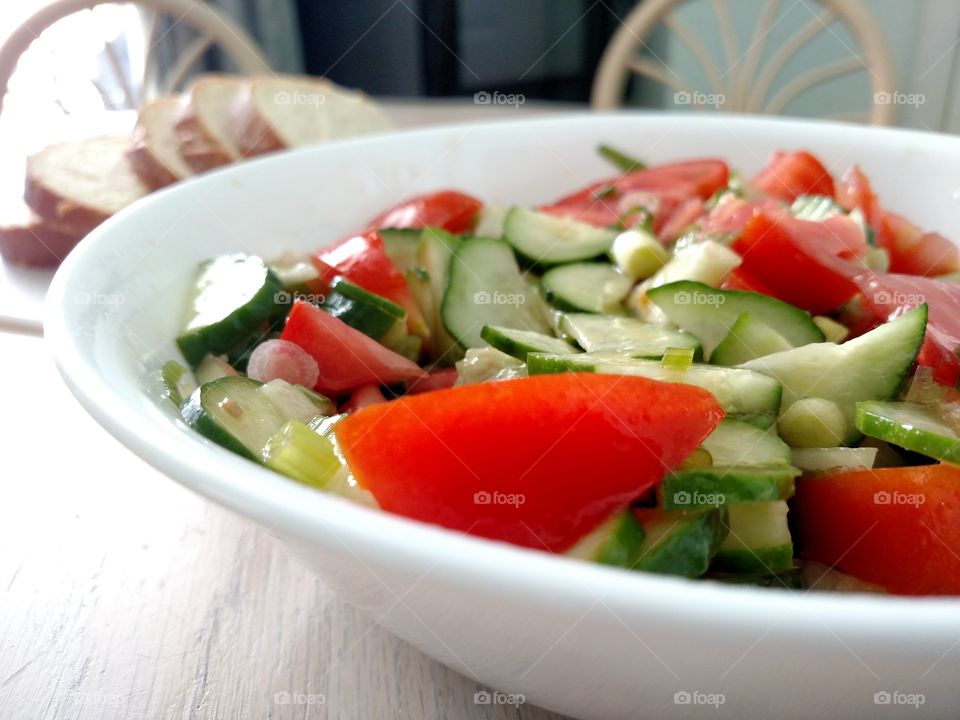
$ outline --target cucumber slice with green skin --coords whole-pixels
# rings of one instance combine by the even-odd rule
[[[862,436],[855,425],[856,403],[870,400],[889,400],[898,393],[909,373],[924,339],[927,315],[925,304],[898,318],[841,345],[826,343],[813,344],[753,360],[738,367],[766,374],[783,384],[783,408],[802,398],[814,397],[834,401],[843,413],[849,429],[842,442],[850,446]]]
[[[376,295],[338,276],[333,282],[322,307],[328,313],[375,340],[379,341],[399,324],[406,324],[406,312],[402,307],[385,298]]]
[[[229,376],[203,385],[193,392],[181,409],[184,421],[202,435],[222,446],[246,458],[261,462],[261,453],[269,439],[277,433],[292,419],[305,423],[320,415],[329,415],[337,411],[332,402],[317,393],[277,380],[266,384],[241,376]]]
[[[617,234],[615,230],[595,226],[568,218],[552,215],[521,207],[515,207],[509,210],[504,220],[503,229],[504,238],[522,259],[528,263],[540,267],[548,267],[559,264],[588,260],[604,255],[609,251]]]
[[[389,258],[401,273],[419,266],[418,252],[422,231],[418,229],[402,228],[382,228],[378,230],[383,241],[386,253]]]
[[[510,355],[491,347],[471,348],[467,350],[463,359],[457,362],[456,367],[458,373],[457,386],[527,376],[527,368],[525,363]]]
[[[749,423],[725,417],[703,442],[701,447],[708,452],[715,467],[771,467],[791,465],[791,449],[773,432],[758,428]]]
[[[874,447],[858,447],[854,448],[838,447],[836,448],[794,448],[791,453],[791,464],[806,473],[842,472],[857,470],[872,469],[876,461],[878,449]]]
[[[785,501],[736,505],[728,508],[727,526],[729,531],[712,562],[711,570],[729,573],[776,574],[788,571],[793,568],[793,544],[787,520],[788,507]]]
[[[633,318],[583,313],[567,313],[562,316],[559,323],[559,331],[571,337],[588,352],[621,352],[635,357],[662,358],[668,348],[690,348],[694,350],[694,360],[700,359],[700,343],[694,336]]]
[[[960,436],[929,407],[913,402],[873,402],[858,402],[856,409],[856,427],[865,434],[911,451],[942,461],[960,464]]]
[[[624,313],[623,303],[634,283],[610,264],[602,263],[574,263],[549,269],[540,280],[547,300],[555,307],[563,311],[597,313]]]
[[[260,257],[236,254],[221,256],[201,265],[183,332],[177,339],[177,344],[190,366],[194,367],[208,354],[223,354],[243,345],[249,337],[262,334],[264,324],[278,312],[277,294],[284,290],[280,280]]]
[[[632,566],[635,570],[693,578],[701,576],[708,570],[711,560],[716,553],[727,532],[725,521],[725,510],[721,508],[696,512],[668,512],[658,509],[640,509],[634,511],[635,517],[643,529],[645,536],[640,549],[640,557]]]
[[[184,398],[188,396],[196,389],[197,385],[184,367],[174,360],[168,360],[161,368],[159,374],[162,388],[161,396],[179,409],[183,402]]]
[[[728,334],[741,315],[746,313],[775,330],[793,347],[823,342],[825,337],[808,313],[784,302],[759,293],[731,290],[723,290],[698,282],[683,280],[652,288],[647,291],[647,297],[662,310],[671,321],[700,339],[706,357],[710,358],[713,351]]]
[[[634,358],[622,353],[586,353],[570,355],[531,353],[526,357],[530,375],[567,372],[592,372],[640,376],[659,381],[682,383],[698,386],[712,393],[728,414],[768,415],[773,423],[781,403],[781,390],[779,382],[758,372],[745,372],[737,368],[724,368],[701,364],[694,364],[685,371],[669,370],[656,361]]]
[[[234,376],[239,374],[235,368],[223,357],[212,355],[206,355],[194,371],[194,375],[198,385],[203,385],[223,377]]]
[[[463,357],[463,350],[447,330],[442,319],[442,304],[449,283],[450,269],[453,257],[463,241],[459,238],[442,230],[428,228],[422,231],[417,254],[418,265],[426,274],[429,285],[430,304],[421,304],[431,335],[431,358],[438,367],[452,365]]]
[[[441,307],[443,322],[452,337],[464,348],[484,346],[481,330],[486,324],[549,334],[550,330],[538,293],[522,276],[510,246],[499,240],[476,238],[464,242],[457,251],[450,265],[449,283]]]
[[[535,332],[495,326],[485,326],[481,332],[481,337],[493,347],[525,362],[528,352],[542,352],[562,354],[571,354],[577,351],[566,342],[554,337]]]
[[[641,557],[642,547],[645,534],[643,528],[636,519],[632,510],[627,509],[620,512],[579,541],[574,547],[567,551],[568,556],[612,566],[632,569]]]
[[[734,366],[759,357],[792,349],[793,345],[778,332],[765,323],[757,320],[748,313],[741,313],[727,335],[716,347],[711,356],[711,363],[723,366]]]
[[[794,494],[794,479],[801,474],[797,468],[779,465],[771,467],[719,467],[686,469],[668,473],[662,482],[661,489],[662,507],[667,510],[686,510],[780,500],[788,498]]]

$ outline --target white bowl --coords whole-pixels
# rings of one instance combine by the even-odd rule
[[[897,717],[915,707],[883,706],[918,698],[874,693],[920,694],[923,717],[956,717],[960,696],[960,600],[817,594],[722,586],[611,569],[469,537],[357,506],[303,487],[231,454],[187,430],[145,391],[145,374],[176,353],[174,345],[185,297],[197,262],[220,253],[241,251],[274,256],[286,249],[309,250],[356,230],[379,210],[410,194],[453,186],[500,204],[543,202],[611,173],[593,150],[601,140],[622,146],[653,162],[718,155],[750,174],[777,148],[807,148],[821,155],[835,172],[859,162],[874,181],[884,203],[930,228],[960,237],[960,140],[945,136],[853,126],[744,117],[619,114],[571,116],[537,121],[450,127],[369,138],[278,155],[224,170],[153,195],[102,226],[72,253],[57,275],[50,293],[46,333],[65,381],[92,416],[134,452],[185,486],[263,525],[349,600],[366,609],[378,622],[438,660],[492,687],[524,695],[528,702],[583,718],[684,717]]]

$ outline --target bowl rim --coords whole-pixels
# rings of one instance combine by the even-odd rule
[[[842,624],[845,632],[866,642],[877,642],[877,622],[885,623],[884,642],[899,641],[915,647],[919,641],[941,639],[948,628],[960,628],[960,598],[793,592],[783,592],[624,571],[476,537],[372,509],[301,486],[187,432],[174,421],[159,432],[157,421],[139,412],[84,358],[80,341],[69,328],[71,287],[83,281],[87,269],[124,235],[112,233],[150,204],[166,203],[201,186],[254,172],[263,164],[284,164],[293,154],[321,154],[342,145],[390,144],[421,136],[443,137],[466,131],[510,132],[518,126],[597,123],[628,116],[641,123],[650,120],[703,124],[731,123],[745,128],[774,125],[783,130],[817,127],[825,132],[857,132],[884,138],[896,135],[901,142],[950,142],[960,151],[960,138],[897,128],[866,128],[828,122],[740,115],[711,114],[699,117],[681,113],[577,113],[542,118],[445,125],[354,139],[262,157],[204,175],[153,194],[122,211],[84,239],[63,263],[52,281],[45,310],[44,334],[64,382],[90,415],[127,448],[178,483],[283,535],[349,552],[377,578],[367,561],[389,554],[391,565],[425,578],[428,574],[462,590],[526,599],[539,605],[571,610],[600,602],[623,618],[640,608],[645,616],[674,617],[681,613],[688,626],[715,624],[721,616],[727,628],[753,631],[761,624],[777,624],[786,635],[801,638],[814,631],[822,634],[826,623]]]

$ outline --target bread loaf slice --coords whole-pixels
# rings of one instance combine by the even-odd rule
[[[204,75],[195,80],[185,94],[175,131],[179,142],[179,153],[194,172],[199,173],[236,161],[240,158],[240,154],[232,139],[230,129],[232,108],[245,86],[246,81],[242,78],[224,75]]]
[[[129,138],[124,136],[102,136],[94,138],[64,142],[52,145],[27,159],[24,198],[33,211],[45,221],[60,227],[69,227],[79,235],[85,234],[114,214],[146,195],[149,191],[131,167],[127,157]]]
[[[0,223],[0,254],[7,263],[19,265],[38,266],[56,266],[83,237],[83,233],[67,225],[61,225],[42,219],[30,210],[25,203],[21,202],[12,209],[5,206],[5,215]]]
[[[232,141],[241,156],[249,156],[282,149],[309,145],[382,131],[390,127],[388,119],[378,106],[362,93],[341,87],[327,80],[307,77],[278,75],[253,77],[240,91],[233,106]]]
[[[144,105],[139,113],[128,155],[131,165],[138,176],[150,189],[158,189],[193,175],[193,171],[180,153],[179,141],[175,128],[181,112],[181,98],[176,96],[168,96],[159,98]]]

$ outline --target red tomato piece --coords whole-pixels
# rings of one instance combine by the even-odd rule
[[[662,383],[641,378],[598,374],[557,374],[465,386],[412,396],[367,408],[341,421],[336,434],[352,472],[385,510],[471,534],[555,552],[564,551],[637,496],[657,485],[668,469],[676,467],[719,422],[724,413],[712,395],[694,386]]]
[[[715,206],[701,224],[701,230],[706,233],[740,233],[753,217],[761,213],[776,215],[784,211],[783,205],[778,201],[769,199],[756,201],[752,201],[728,196]]]
[[[665,220],[662,227],[659,231],[659,237],[665,242],[673,242],[686,228],[695,223],[705,214],[704,200],[696,197],[687,200],[672,212]]]
[[[798,482],[791,513],[797,529],[796,539],[801,557],[833,566],[861,580],[879,585],[891,592],[904,595],[960,594],[960,562],[956,550],[960,545],[960,467],[940,465],[860,471],[805,478]]]
[[[342,413],[352,413],[368,406],[387,402],[378,385],[372,384],[360,387],[352,393],[348,402],[343,404],[338,410]]]
[[[414,197],[402,202],[382,213],[371,221],[368,229],[393,228],[423,228],[428,226],[440,228],[454,234],[463,234],[473,229],[478,215],[484,206],[479,199],[455,190],[444,190],[438,192]]]
[[[737,267],[730,271],[721,286],[722,289],[754,292],[770,296],[775,296],[774,292],[758,278],[757,278],[741,267]]]
[[[405,278],[388,256],[381,236],[375,231],[369,231],[364,234],[343,239],[314,253],[311,259],[320,276],[319,280],[311,284],[311,290],[324,293],[335,276],[341,276],[369,292],[390,300],[401,306],[407,313],[407,324],[411,333],[425,338],[429,335],[421,310],[412,295]]]
[[[450,369],[436,370],[430,373],[426,376],[413,382],[408,386],[407,393],[412,394],[424,393],[453,387],[458,377],[458,373],[456,369]]]
[[[389,350],[374,340],[310,303],[296,301],[289,315],[280,339],[294,343],[307,352],[317,363],[319,375],[315,388],[318,392],[336,397],[365,385],[387,385],[403,381],[414,380],[424,376],[425,372],[412,361]]]
[[[834,181],[828,170],[811,153],[804,151],[774,153],[767,166],[752,180],[754,187],[772,197],[791,203],[800,195],[824,195],[832,198],[835,194]]]
[[[890,212],[884,212],[881,229],[877,234],[878,245],[888,251],[890,258],[890,272],[929,276],[942,275],[960,270],[960,251],[954,243],[937,233],[927,233],[901,216]]]

